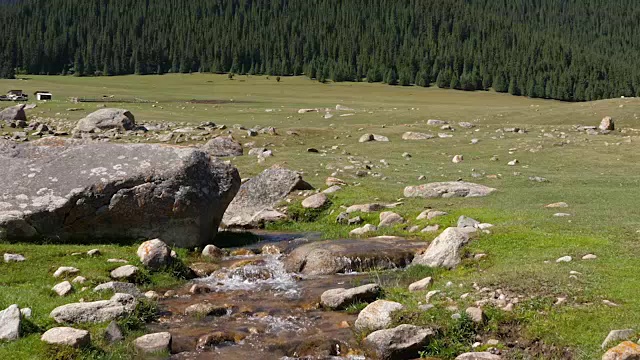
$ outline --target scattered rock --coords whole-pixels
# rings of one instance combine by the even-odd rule
[[[335,310],[343,309],[352,304],[360,302],[368,303],[376,300],[380,295],[382,290],[378,284],[369,284],[349,289],[339,288],[325,291],[321,296],[321,305],[327,308]]]
[[[63,282],[58,284],[53,287],[52,289],[57,295],[61,296],[65,296],[73,292],[73,288],[70,282],[69,281],[65,281]]]
[[[137,248],[137,255],[142,263],[146,266],[152,269],[159,269],[168,265],[172,260],[170,248],[160,239],[155,239],[144,242]]]
[[[14,106],[8,107],[0,111],[0,119],[7,122],[16,121],[27,121],[27,118],[25,110],[26,104],[20,104]]]
[[[295,190],[311,190],[314,188],[304,181],[299,173],[285,169],[272,168],[266,170],[256,177],[248,181],[241,186],[240,190],[229,206],[223,217],[224,224],[229,227],[247,227],[258,226],[261,220],[256,218],[260,212],[267,210],[271,210],[288,195]]]
[[[367,224],[362,227],[354,229],[355,230],[350,231],[349,235],[352,236],[362,236],[372,232],[375,232],[379,229],[375,226],[370,224]]]
[[[153,291],[148,291],[143,294],[145,298],[149,299],[150,300],[158,300],[161,296],[157,292]]]
[[[135,309],[137,303],[133,295],[117,293],[109,300],[104,300],[92,302],[74,303],[57,307],[51,312],[50,316],[58,323],[96,323],[109,321],[117,319],[132,313]]]
[[[22,262],[26,260],[26,259],[23,255],[6,253],[4,255],[4,261],[5,263],[14,262]]]
[[[337,185],[334,185],[328,188],[321,192],[327,195],[335,193],[343,189],[341,187]]]
[[[432,284],[432,279],[431,277],[427,277],[423,279],[410,284],[408,290],[411,292],[413,292],[425,290]]]
[[[569,206],[567,203],[563,202],[556,202],[558,203],[554,203],[546,205],[545,208],[568,208]]]
[[[212,156],[217,157],[226,157],[243,156],[243,148],[241,144],[233,139],[231,136],[219,136],[208,141],[201,149]]]
[[[427,125],[434,126],[439,126],[446,125],[449,123],[446,121],[434,119],[430,119],[427,121]]]
[[[473,322],[478,323],[483,323],[486,319],[485,315],[482,309],[477,307],[470,307],[465,310],[465,312]]]
[[[224,257],[224,251],[216,246],[211,244],[206,246],[205,247],[202,252],[202,256],[213,259],[219,259],[223,257]]]
[[[76,329],[69,327],[56,327],[45,332],[41,337],[41,341],[54,345],[59,345],[70,346],[76,348],[84,347],[90,345],[91,340],[89,331]]]
[[[482,185],[465,182],[438,182],[416,186],[409,186],[404,189],[404,197],[438,198],[439,197],[445,198],[460,197],[480,197],[488,195],[497,190]]]
[[[573,261],[571,256],[564,256],[559,258],[556,261],[556,263],[569,262]]]
[[[466,353],[462,354],[455,358],[455,360],[501,360],[502,358],[501,356],[493,354],[489,352],[474,352],[470,353]]]
[[[601,345],[601,348],[604,349],[611,343],[625,340],[629,339],[637,334],[635,330],[631,329],[626,329],[624,330],[613,330],[609,332],[609,333]]]
[[[166,352],[170,351],[171,347],[171,343],[172,337],[169,332],[162,332],[160,333],[149,334],[139,337],[134,340],[134,345],[137,350],[142,353],[148,354],[153,353]]]
[[[415,265],[423,265],[431,267],[437,267],[454,268],[461,262],[461,255],[460,250],[469,240],[469,234],[462,229],[450,227],[446,229],[437,237],[432,242],[424,253],[415,257],[412,264]]]
[[[94,249],[87,251],[87,255],[91,257],[95,257],[101,255],[101,253],[99,249]]]
[[[223,306],[219,306],[207,303],[199,303],[188,306],[185,310],[185,315],[190,316],[198,317],[211,316],[222,316],[227,314],[227,309]]]
[[[384,360],[399,360],[410,359],[419,357],[419,352],[423,350],[435,333],[430,329],[405,324],[392,329],[379,330],[372,333],[364,339],[364,344],[373,349],[377,358]]]
[[[327,203],[328,202],[328,198],[326,194],[322,193],[318,193],[313,195],[306,198],[302,201],[302,206],[303,208],[312,209],[319,209],[324,207]]]
[[[436,224],[435,225],[431,225],[427,226],[423,229],[420,231],[423,233],[431,233],[436,232],[440,229],[440,225]]]
[[[54,272],[53,276],[56,278],[61,277],[66,277],[66,276],[75,274],[79,272],[79,269],[78,269],[74,267],[60,267]]]
[[[564,213],[556,213],[552,216],[557,217],[570,217],[571,215],[572,214]]]
[[[377,300],[366,306],[359,314],[354,325],[357,330],[364,331],[374,331],[387,328],[392,323],[391,313],[395,311],[401,310],[405,307],[401,304],[396,302],[384,300]]]
[[[480,222],[474,219],[464,216],[460,216],[457,223],[457,227],[460,228],[477,228],[480,224]]]
[[[21,313],[18,305],[14,304],[5,309],[0,312],[0,340],[5,341],[12,341],[17,340],[20,336],[21,317]]]
[[[612,117],[607,116],[603,118],[598,128],[599,130],[604,131],[611,131],[615,130],[615,125],[614,121]]]
[[[374,203],[370,203],[372,204],[362,204],[349,206],[346,210],[346,213],[351,214],[349,213],[360,212],[367,213],[380,211],[386,208],[386,206],[382,204]]]
[[[111,321],[107,327],[104,334],[104,338],[107,343],[112,344],[124,340],[124,336],[122,330],[116,321]]]
[[[136,124],[133,114],[127,110],[110,108],[106,108],[95,111],[79,121],[75,127],[74,132],[83,133],[89,133],[115,129],[119,131],[133,130]]]
[[[582,260],[593,260],[597,259],[597,256],[593,254],[587,254],[582,257]]]
[[[118,280],[126,279],[127,280],[133,280],[137,275],[139,271],[139,270],[136,266],[130,265],[124,265],[113,270],[110,274],[111,278]]]
[[[325,182],[326,185],[331,187],[332,186],[346,186],[347,184],[346,182],[338,178],[332,177],[328,177]]]
[[[614,347],[610,349],[603,355],[602,360],[640,360],[640,346],[633,342],[629,341],[625,341]]]
[[[427,140],[435,138],[435,136],[431,134],[415,132],[405,132],[402,136],[403,141],[404,140]]]
[[[389,142],[389,139],[386,137],[381,135],[371,134],[365,134],[360,137],[359,142],[361,143],[374,141],[379,142]]]
[[[463,155],[455,155],[452,160],[453,163],[459,163],[463,162],[464,158],[463,159]]]
[[[468,122],[459,122],[458,124],[459,126],[464,128],[469,129],[475,128],[475,124]]]
[[[142,296],[142,294],[135,284],[123,282],[117,282],[113,281],[97,285],[93,290],[94,292],[109,291],[116,293],[122,293],[131,295],[137,298]]]
[[[380,219],[380,223],[378,226],[379,228],[395,226],[396,225],[404,223],[404,218],[396,213],[392,212],[382,212],[379,217]]]

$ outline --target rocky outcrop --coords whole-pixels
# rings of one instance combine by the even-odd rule
[[[135,310],[137,302],[133,296],[128,294],[117,293],[109,300],[104,300],[92,302],[76,303],[69,304],[57,307],[51,312],[50,317],[54,319],[57,323],[99,323],[114,320],[130,314]]]
[[[43,238],[67,241],[91,239],[95,241],[105,241],[159,237],[171,244],[187,247],[205,245],[213,240],[224,211],[240,187],[240,178],[235,168],[212,159],[201,150],[158,145],[97,143],[50,138],[26,144],[16,144],[0,139],[0,166],[3,170],[0,176],[0,240],[9,239],[16,241],[36,241]]]
[[[370,284],[348,289],[340,288],[328,290],[321,295],[321,305],[327,308],[336,310],[343,309],[354,303],[363,302],[367,303],[376,300],[381,295],[382,289],[378,284]]]
[[[290,272],[297,272],[306,275],[325,275],[355,271],[361,272],[373,269],[384,269],[401,268],[411,263],[416,253],[425,247],[423,242],[412,242],[401,238],[391,237],[381,237],[364,240],[335,240],[315,242],[303,245],[295,249],[284,259],[285,269]]]
[[[79,121],[74,129],[74,133],[87,133],[96,132],[114,129],[121,131],[132,130],[135,128],[135,118],[128,110],[111,108],[106,108],[95,111]]]
[[[23,104],[8,107],[0,111],[0,120],[7,121],[7,122],[14,121],[27,121],[25,109],[26,105]]]
[[[463,229],[450,227],[444,230],[439,236],[435,238],[424,253],[415,257],[412,263],[414,265],[424,265],[430,267],[443,267],[451,269],[457,266],[461,261],[461,249],[469,240],[469,233]]]
[[[202,150],[207,152],[212,156],[218,157],[222,157],[243,156],[243,149],[242,145],[229,136],[221,136],[213,139],[209,141],[204,145],[202,146]]]
[[[286,169],[272,168],[266,170],[259,175],[244,183],[231,203],[224,214],[223,223],[229,227],[254,227],[260,225],[260,213],[275,211],[273,208],[294,190],[309,190],[314,188],[304,181],[299,173]]]
[[[401,325],[396,328],[376,331],[372,333],[365,338],[364,343],[374,352],[377,359],[386,360],[399,360],[419,358],[419,351],[422,351],[434,335],[433,330],[410,325]]]
[[[437,182],[416,186],[409,186],[404,189],[404,197],[438,198],[467,197],[481,197],[486,196],[497,190],[483,185],[466,182]]]

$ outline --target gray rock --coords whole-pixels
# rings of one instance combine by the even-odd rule
[[[14,121],[27,121],[25,109],[26,105],[24,104],[21,104],[9,107],[8,107],[0,111],[0,120],[9,122]]]
[[[202,254],[203,256],[208,258],[215,259],[219,259],[223,257],[224,257],[224,251],[216,246],[214,245],[208,245],[203,249]]]
[[[118,144],[49,138],[44,138],[33,142],[18,144],[0,140],[0,167],[5,170],[0,187],[3,198],[0,202],[0,240],[25,241],[33,242],[43,239],[110,241],[118,240],[161,237],[166,241],[177,246],[192,247],[210,243],[214,238],[224,211],[239,188],[240,178],[236,169],[216,160],[198,149],[144,144]]]
[[[351,226],[355,225],[359,225],[363,223],[364,223],[364,221],[360,216],[356,216],[356,217],[348,219],[348,220],[347,224]],[[374,231],[378,230],[376,229],[377,230],[372,230]]]
[[[361,204],[349,206],[346,210],[347,213],[362,212],[366,213],[375,212],[385,209],[386,207],[385,205],[376,203],[373,203],[369,204]]]
[[[457,124],[461,127],[468,129],[475,128],[476,126],[475,124],[468,122],[460,122]]]
[[[79,272],[79,269],[78,269],[74,267],[63,266],[65,267],[60,267],[54,272],[53,276],[56,278],[63,276],[65,276],[75,274]]]
[[[608,117],[603,118],[598,128],[599,130],[604,131],[611,131],[615,130],[615,125],[614,121],[612,117],[606,116]]]
[[[416,186],[409,186],[404,189],[404,196],[407,197],[437,198],[466,197],[480,197],[488,195],[497,190],[483,185],[466,182],[437,182]]]
[[[483,323],[486,319],[485,315],[482,309],[477,307],[470,307],[465,310],[465,312],[473,322],[478,323]]]
[[[124,336],[122,330],[116,321],[111,321],[107,327],[104,334],[104,338],[107,343],[112,344],[124,340]]]
[[[423,279],[415,282],[409,285],[408,290],[411,292],[413,292],[425,290],[432,284],[432,277],[427,277]]]
[[[386,137],[381,135],[371,134],[365,134],[360,137],[359,142],[361,143],[374,141],[379,142],[387,142],[390,140]]]
[[[378,226],[380,228],[385,227],[389,227],[404,223],[404,218],[398,214],[393,212],[382,212],[379,217],[380,218],[380,222]]]
[[[435,138],[435,136],[431,134],[416,132],[405,132],[402,136],[403,141],[404,140],[426,140]]]
[[[461,249],[469,240],[469,234],[462,229],[450,227],[444,230],[439,236],[435,238],[424,253],[415,257],[412,263],[414,265],[424,265],[430,267],[437,267],[454,268],[461,262]]]
[[[286,271],[312,276],[319,275],[325,275],[355,271],[359,272],[368,271],[372,269],[386,269],[401,268],[411,263],[415,253],[424,248],[424,243],[419,241],[413,242],[398,238],[372,238],[365,241],[348,239],[313,242],[299,246],[283,259]]]
[[[288,195],[295,190],[310,190],[314,188],[304,181],[299,173],[285,169],[272,168],[266,170],[256,177],[249,180],[242,185],[237,195],[232,201],[224,215],[223,221],[226,226],[231,227],[252,227],[260,224],[260,220],[255,217],[261,212],[266,210],[270,211]]]
[[[28,319],[32,317],[32,309],[30,308],[23,308],[19,310],[23,318],[27,318]]]
[[[436,225],[431,225],[427,226],[423,229],[420,231],[423,233],[431,233],[436,232],[440,229],[440,225],[438,224],[434,224]]]
[[[328,200],[328,198],[326,194],[322,193],[318,193],[313,195],[306,198],[302,201],[302,206],[303,208],[312,209],[319,209],[323,207],[327,204]]]
[[[56,327],[45,332],[41,337],[41,341],[54,345],[63,345],[78,348],[88,346],[91,340],[89,331],[81,330],[68,327]]]
[[[73,292],[73,288],[70,282],[69,281],[65,281],[63,282],[58,284],[53,287],[52,289],[57,295],[61,296],[65,296]]]
[[[349,215],[345,212],[341,212],[336,218],[336,223],[344,225],[346,225],[348,224],[350,219]]]
[[[360,236],[365,235],[369,233],[377,231],[378,229],[377,227],[371,224],[367,224],[362,227],[354,229],[355,230],[350,231],[349,235],[352,236]]]
[[[198,317],[199,316],[222,316],[227,314],[227,309],[223,306],[206,303],[196,303],[198,304],[193,304],[189,306],[185,309],[185,315]]]
[[[74,132],[81,133],[85,133],[115,129],[119,131],[133,130],[135,127],[135,117],[126,109],[104,108],[96,111],[90,114],[86,117],[80,120],[75,127]]]
[[[372,333],[364,339],[364,343],[376,353],[376,358],[383,360],[401,360],[419,358],[419,352],[423,350],[430,340],[434,336],[434,332],[430,329],[405,324],[392,329],[379,330]]]
[[[161,333],[157,333],[145,335],[138,338],[134,340],[135,347],[139,352],[147,354],[163,352],[170,351],[172,338],[171,334],[168,332],[163,332]]]
[[[492,354],[493,353],[487,352],[471,352],[469,353],[465,353],[458,356],[457,356],[455,360],[501,360],[502,358],[501,356]]]
[[[207,142],[201,149],[206,152],[212,156],[219,157],[243,156],[243,148],[241,144],[236,141],[230,136],[219,136]]]
[[[116,282],[112,281],[98,285],[93,289],[94,292],[111,291],[115,293],[119,293],[128,294],[138,298],[143,296],[142,294],[135,284],[123,282]]]
[[[343,189],[341,188],[343,187],[336,185],[334,185],[328,188],[321,192],[327,195],[335,193]]]
[[[401,304],[396,302],[384,300],[377,300],[366,306],[359,314],[354,324],[355,328],[360,331],[374,331],[387,328],[392,322],[391,314],[396,311],[401,310],[405,307]]]
[[[477,228],[480,223],[480,222],[474,219],[464,216],[460,216],[457,223],[457,227],[460,228]]]
[[[609,333],[601,345],[601,348],[604,349],[613,342],[617,342],[627,340],[636,335],[638,333],[632,329],[625,329],[623,330],[613,330],[609,332]]]
[[[109,300],[104,300],[92,302],[76,303],[69,304],[57,307],[51,312],[50,317],[54,319],[57,323],[99,323],[114,320],[130,314],[135,310],[137,302],[134,296],[127,294],[117,293]]]
[[[362,302],[366,302],[366,303],[374,301],[380,296],[382,290],[378,284],[370,284],[348,289],[341,288],[328,290],[321,295],[321,305],[327,308],[336,310],[337,309],[343,309],[354,303]]]
[[[10,341],[17,340],[20,336],[21,317],[21,313],[18,305],[13,304],[4,310],[0,311],[0,340],[6,341]]]
[[[430,119],[427,121],[427,125],[434,126],[439,126],[446,125],[449,123],[446,121],[434,119]]]
[[[110,275],[112,279],[121,280],[123,279],[128,280],[133,280],[137,275],[139,271],[138,267],[131,265],[125,265],[120,267],[119,267],[111,271]]]
[[[172,260],[171,254],[171,250],[161,239],[154,239],[142,243],[137,250],[137,254],[141,262],[146,266],[152,269],[159,269],[170,264]]]
[[[26,260],[26,259],[23,255],[6,253],[4,255],[4,261],[5,263],[14,262],[22,262]]]

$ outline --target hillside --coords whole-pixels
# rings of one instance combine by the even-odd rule
[[[320,80],[385,82],[390,84],[432,86],[470,90],[491,88],[516,95],[577,101],[636,95],[640,93],[639,26],[640,4],[630,0],[523,0],[507,1],[485,0],[392,1],[386,0],[306,0],[302,1],[236,0],[199,0],[189,1],[161,0],[141,2],[53,0],[45,1],[28,0],[5,6],[0,13],[0,30],[4,35],[0,42],[0,77],[12,77],[15,73],[46,74],[106,75],[204,72],[281,75],[305,75]]]

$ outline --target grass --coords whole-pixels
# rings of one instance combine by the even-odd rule
[[[70,104],[67,97],[113,95],[117,97],[139,97],[156,102],[147,104],[111,104],[131,110],[139,123],[171,122],[182,128],[209,121],[229,126],[275,126],[281,135],[247,138],[244,131],[233,131],[236,139],[272,149],[275,156],[261,163],[248,156],[230,159],[240,170],[242,177],[254,176],[267,167],[278,165],[302,172],[306,181],[322,190],[327,176],[336,176],[351,184],[332,196],[330,206],[320,213],[296,212],[307,221],[272,224],[269,229],[285,231],[319,231],[327,239],[344,238],[355,226],[336,225],[335,218],[345,205],[372,202],[405,202],[395,210],[413,225],[453,225],[460,214],[497,225],[490,235],[483,235],[466,247],[469,254],[485,253],[489,256],[479,262],[467,260],[455,271],[435,271],[435,288],[442,289],[449,280],[468,289],[472,282],[552,300],[560,296],[568,298],[567,305],[551,308],[541,317],[532,310],[519,319],[526,327],[526,337],[573,349],[576,359],[592,359],[601,356],[600,343],[611,329],[635,328],[640,321],[640,298],[634,284],[639,255],[640,193],[638,119],[640,99],[630,98],[581,103],[571,103],[511,96],[489,92],[469,92],[363,83],[320,84],[304,78],[283,78],[278,84],[274,78],[239,76],[230,81],[225,75],[180,75],[89,78],[32,76],[27,80],[0,80],[0,89],[21,88],[30,93],[43,88],[52,91],[56,100],[40,104],[29,114],[70,124],[96,109],[96,103]],[[100,261],[68,256],[75,251],[85,251],[89,246],[0,244],[0,251],[22,252],[30,260],[23,264],[0,264],[0,283],[11,291],[0,291],[0,307],[15,303],[34,308],[36,326],[50,326],[46,314],[54,306],[87,296],[78,292],[65,300],[51,296],[49,290],[56,282],[50,275],[57,265],[79,266],[81,274],[96,282],[106,278],[110,266]],[[465,199],[402,199],[404,186],[436,181],[448,181],[460,178],[498,188],[498,193],[485,198]],[[453,138],[422,141],[401,141],[401,135],[407,131],[436,133],[447,132],[425,124],[428,119],[444,119],[455,125],[459,121],[475,122],[476,129],[457,129]],[[590,136],[575,131],[575,125],[597,125],[603,116],[612,116],[620,130],[606,136]],[[32,354],[30,348],[41,346],[34,335],[13,344],[0,345],[0,358],[9,353]],[[402,293],[407,278],[394,283],[387,296],[402,299],[411,310],[420,301],[417,295]],[[133,258],[134,247],[113,245],[104,248],[109,257]],[[428,207],[448,211],[450,215],[430,221],[413,219]],[[152,274],[149,287],[169,287],[177,281],[172,275]],[[366,132],[389,136],[390,143],[358,143],[357,139]],[[400,235],[428,241],[435,235],[409,234],[395,227],[377,233]],[[545,209],[543,205],[564,200],[571,206],[567,209]],[[338,103],[354,109],[352,117],[333,110]],[[576,260],[567,264],[555,264],[555,258],[569,254]],[[505,127],[526,128],[527,134],[498,132]],[[219,104],[191,104],[190,99],[227,101]],[[378,224],[378,214],[361,214],[367,223]],[[297,114],[299,108],[320,108],[320,113]],[[599,259],[590,262],[578,260],[587,253],[595,253]],[[358,178],[355,172],[371,166],[371,175]],[[450,159],[457,154],[464,154],[465,162],[454,165]],[[622,305],[617,309],[602,305],[603,298]],[[548,183],[530,182],[529,176],[547,177]],[[557,211],[572,213],[571,217],[559,218],[552,216]],[[153,136],[126,140],[154,142]],[[569,271],[580,271],[577,281],[569,278]],[[508,160],[519,159],[518,166],[507,166]],[[327,108],[335,117],[322,118]],[[317,148],[321,153],[307,153],[309,147]],[[295,131],[299,136],[287,135],[287,131]],[[413,156],[409,159],[402,156],[406,151]],[[471,144],[472,137],[480,140],[478,144]]]

